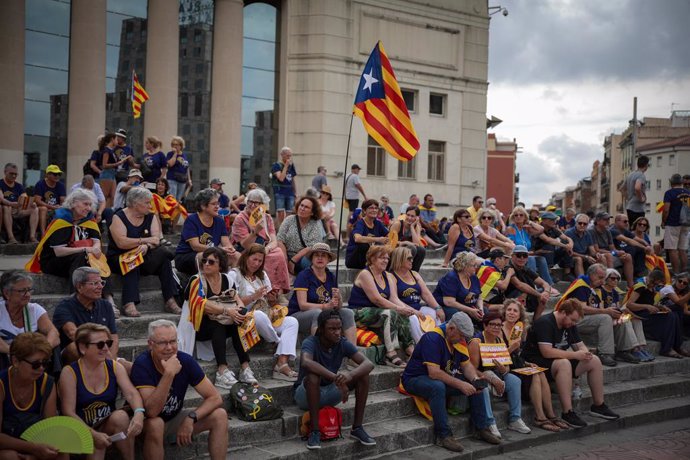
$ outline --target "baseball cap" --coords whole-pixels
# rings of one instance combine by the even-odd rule
[[[127,132],[126,130],[121,128],[120,130],[119,128],[115,134],[115,135],[121,137],[125,139],[127,139]]]
[[[218,178],[213,178],[210,183],[212,185],[224,185],[225,183],[225,182]]]
[[[505,251],[503,249],[499,248],[495,248],[490,251],[488,258],[489,260],[493,260],[501,257],[505,257],[506,255]]]
[[[523,253],[528,254],[529,252],[525,246],[523,245],[516,245],[513,250],[512,253],[514,254]]]
[[[140,170],[138,169],[131,169],[129,172],[128,177],[138,177],[142,179],[143,179],[143,176]]]
[[[63,174],[63,171],[57,165],[53,164],[52,164],[48,166],[45,171],[47,173],[59,174]]]
[[[356,169],[361,170],[360,166],[357,164],[353,164],[351,167],[352,170]]]
[[[595,220],[608,219],[612,218],[611,217],[609,214],[609,213],[602,211],[603,212],[598,212],[595,216]]]
[[[556,220],[558,217],[555,213],[551,212],[545,212],[541,214],[541,218],[544,219]]]

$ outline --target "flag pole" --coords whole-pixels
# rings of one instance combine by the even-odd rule
[[[351,136],[351,131],[354,117],[354,113],[351,113],[351,120],[348,132],[348,136],[347,143],[343,177],[341,196],[340,214],[338,228],[339,234],[336,255],[336,269],[335,276],[336,282],[338,282],[339,268],[340,253],[342,237],[342,225],[345,196],[346,183],[348,176],[347,171],[349,156],[349,151]]]

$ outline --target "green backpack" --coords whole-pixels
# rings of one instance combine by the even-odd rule
[[[255,385],[239,382],[230,389],[231,404],[239,418],[245,421],[259,421],[270,420],[280,418],[283,414],[283,410],[278,404],[269,390],[256,384]]]

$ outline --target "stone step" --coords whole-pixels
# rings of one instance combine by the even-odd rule
[[[468,438],[464,442],[466,446],[465,458],[476,458],[469,449],[481,450],[486,455],[502,452],[513,443],[519,443],[520,448],[542,442],[549,442],[557,435],[578,437],[607,429],[623,428],[628,420],[649,421],[672,418],[687,417],[690,413],[690,381],[687,375],[675,375],[657,379],[651,386],[646,382],[626,382],[607,385],[606,392],[607,404],[623,414],[622,421],[607,422],[585,415],[585,419],[590,425],[583,429],[566,431],[562,433],[549,433],[536,429],[528,436],[502,429],[506,446],[493,446],[483,443],[473,443]],[[418,415],[379,417],[377,403],[365,412],[366,430],[378,441],[376,446],[363,446],[348,438],[323,443],[317,457],[334,459],[347,458],[376,458],[381,455],[391,459],[398,452],[425,446],[432,447],[433,437],[433,424]],[[268,443],[264,442],[248,443],[236,449],[230,449],[228,458],[247,455],[251,458],[310,459],[315,455],[308,451],[303,440],[294,435]],[[451,426],[456,436],[467,437],[472,433],[468,416],[462,415],[457,417],[450,417]],[[500,429],[505,427],[507,408],[505,403],[494,404],[494,412]],[[260,428],[250,422],[244,422],[255,426],[247,428],[258,432],[279,434],[274,430]],[[170,452],[174,458],[192,458],[183,451]],[[354,409],[346,404],[343,408],[344,419],[352,420],[347,413]],[[523,417],[528,421],[532,415],[528,405],[523,410]],[[347,437],[350,427],[344,420],[343,433]],[[238,433],[234,436],[230,428],[230,439],[237,437],[247,439]],[[590,404],[591,400],[585,395],[581,404]],[[283,423],[283,427],[290,428],[292,423]],[[198,443],[206,442],[204,437],[199,437]],[[460,458],[446,454],[442,458]],[[264,436],[259,441],[266,441]]]
[[[142,290],[139,292],[141,303],[136,307],[142,314],[146,312],[149,313],[164,312],[164,300],[159,287],[157,290],[152,289]],[[44,307],[52,317],[55,307],[64,299],[69,295],[66,293],[62,294],[32,294],[31,302],[37,303]],[[121,291],[114,291],[115,304],[119,307],[123,306]]]

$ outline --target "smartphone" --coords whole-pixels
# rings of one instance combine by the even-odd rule
[[[242,307],[239,311],[240,314],[242,315],[246,315],[248,310],[247,309],[246,307]]]
[[[481,379],[477,379],[471,382],[475,389],[479,390],[483,390],[483,389],[488,387],[489,383],[487,380]]]
[[[119,432],[112,435],[108,438],[112,443],[124,440],[127,438],[126,434],[123,432]]]

